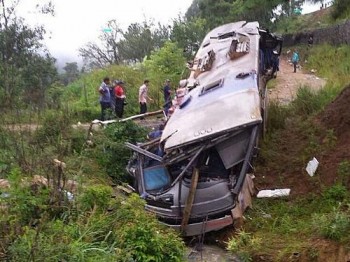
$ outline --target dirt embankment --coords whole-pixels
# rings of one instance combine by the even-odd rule
[[[345,161],[350,161],[350,112],[349,108],[350,102],[350,86],[347,86],[332,103],[331,103],[317,116],[312,120],[310,120],[315,128],[315,141],[310,141],[310,136],[306,133],[309,131],[301,129],[294,124],[287,121],[287,126],[278,142],[279,152],[277,157],[279,165],[275,170],[273,166],[266,165],[269,168],[263,168],[261,174],[257,176],[256,183],[259,189],[291,188],[291,195],[304,195],[311,192],[318,193],[321,191],[320,182],[325,186],[330,186],[339,180],[338,173],[338,168],[341,163]],[[282,58],[280,62],[280,71],[278,74],[275,87],[270,92],[270,100],[275,100],[282,104],[286,104],[292,101],[295,97],[298,89],[302,86],[307,86],[314,90],[318,90],[324,87],[326,80],[322,79],[299,68],[296,73],[293,73],[293,68],[286,58]],[[308,161],[314,157],[319,161],[319,166],[317,171],[318,181],[312,178],[307,174],[305,169]],[[318,147],[323,148],[323,150],[312,150]],[[306,154],[309,146],[311,154]],[[328,144],[333,144],[327,148],[323,145]],[[303,153],[304,163],[300,160]]]

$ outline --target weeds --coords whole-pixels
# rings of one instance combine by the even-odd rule
[[[240,261],[248,262],[249,261],[253,261],[253,259],[252,252],[261,250],[261,244],[263,240],[254,236],[250,233],[248,233],[243,230],[242,230],[238,232],[236,236],[230,239],[227,244],[227,250],[239,256]]]
[[[337,174],[339,177],[340,178],[341,184],[345,186],[349,184],[350,180],[350,162],[346,160],[344,161],[343,161],[338,165]]]
[[[338,241],[346,237],[348,237],[348,233],[350,229],[350,217],[349,212],[347,213],[341,211],[340,206],[333,208],[332,212],[325,214],[313,214],[312,218],[314,227],[317,232],[321,235],[327,238]]]

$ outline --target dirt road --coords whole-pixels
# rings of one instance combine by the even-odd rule
[[[269,99],[277,101],[281,104],[287,104],[293,100],[296,96],[297,91],[299,87],[305,86],[309,87],[313,90],[318,90],[326,85],[326,80],[318,77],[314,74],[305,72],[302,68],[298,68],[296,73],[293,72],[293,66],[287,59],[287,57],[280,57],[280,70],[277,75],[275,87],[269,90]]]

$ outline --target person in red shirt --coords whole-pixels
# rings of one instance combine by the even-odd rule
[[[121,118],[123,117],[125,101],[126,95],[125,97],[124,86],[124,82],[120,80],[121,81],[115,81],[115,86],[114,90],[115,98],[115,112],[117,116],[117,117]]]

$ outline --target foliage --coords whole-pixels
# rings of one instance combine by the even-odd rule
[[[268,132],[274,132],[275,130],[282,129],[285,127],[285,122],[289,112],[289,109],[285,106],[279,104],[275,102],[270,102],[268,106],[268,117],[267,122]]]
[[[328,201],[332,203],[336,203],[340,201],[343,201],[348,195],[347,188],[343,185],[339,183],[328,188],[327,187],[323,193],[323,196],[326,202],[327,201]]]
[[[347,160],[340,162],[338,166],[337,173],[338,175],[342,184],[346,186],[347,185],[349,184],[350,180],[350,162]]]
[[[4,204],[7,208],[2,211],[1,220],[2,222],[7,221],[14,226],[13,230],[16,230],[16,224],[22,225],[26,225],[32,223],[36,219],[40,218],[42,212],[46,210],[47,208],[49,192],[45,189],[40,190],[36,190],[34,186],[30,187],[28,182],[26,185],[20,182],[24,180],[23,173],[17,168],[13,168],[8,177],[11,186],[9,190],[6,190],[7,197],[4,199],[0,199],[0,205]]]
[[[334,0],[332,13],[332,17],[335,19],[344,18],[349,18],[350,16],[350,9],[349,4],[347,0]]]
[[[261,249],[261,245],[262,239],[255,237],[250,233],[245,232],[244,230],[240,230],[237,234],[238,235],[234,237],[229,240],[227,244],[227,249],[231,252],[238,255],[240,259],[240,261],[253,261],[252,257],[248,253],[253,251],[251,250],[256,250],[256,251]]]
[[[62,98],[63,95],[65,90],[63,86],[60,83],[56,82],[55,81],[46,91],[46,98],[47,108],[50,109],[57,109],[55,110],[61,109],[61,104],[63,103]]]
[[[246,1],[240,0],[222,0],[218,1],[210,0],[197,0],[193,1],[186,14],[186,19],[192,19],[196,17],[199,17],[207,21],[208,28],[214,28],[223,24],[235,21],[245,21],[249,22],[254,21],[258,21],[262,27],[266,27],[273,30],[273,25],[272,21],[278,21],[284,17],[294,16],[294,13],[290,11],[298,8],[304,1],[304,0],[287,2],[282,0],[264,1],[250,0]],[[275,11],[278,7],[280,11]]]
[[[308,52],[309,53],[308,62],[305,66],[308,69],[316,69],[319,75],[327,79],[332,79],[332,83],[331,87],[321,92],[329,92],[323,95],[332,95],[331,92],[336,93],[348,83],[348,76],[350,73],[350,62],[347,58],[350,54],[350,45],[341,45],[335,47],[327,44],[313,46]],[[327,63],[322,62],[327,60]]]
[[[350,231],[350,216],[349,212],[344,212],[340,209],[340,205],[338,207],[333,209],[333,211],[327,214],[314,214],[312,216],[314,228],[318,233],[327,238],[338,241],[346,237],[348,237],[346,232]]]
[[[184,53],[187,59],[192,59],[197,51],[208,30],[208,28],[206,20],[202,18],[194,18],[189,20],[185,20],[180,17],[178,19],[174,19],[170,39],[176,42],[178,46],[184,50]]]
[[[297,97],[292,101],[291,105],[296,114],[306,116],[308,116],[318,111],[322,108],[323,104],[318,100],[319,96],[308,87],[302,86],[304,87],[299,88],[297,92]]]
[[[132,154],[130,150],[126,148],[124,143],[128,142],[132,143],[141,142],[145,139],[146,135],[146,130],[137,126],[137,125],[130,121],[115,124],[107,127],[104,133],[94,139],[96,144],[95,157],[98,162],[106,171],[106,173],[116,181],[121,182],[127,182],[128,175],[127,174],[125,168]]]
[[[138,94],[138,90],[146,77],[144,72],[140,68],[115,65],[101,69],[92,71],[94,72],[84,74],[78,79],[66,87],[62,96],[63,103],[62,107],[65,108],[72,112],[72,116],[78,121],[90,121],[99,118],[100,112],[100,106],[98,100],[99,96],[98,89],[104,77],[108,75],[111,80],[118,79],[122,79],[124,83],[127,104],[125,107],[125,117],[139,113]],[[154,88],[151,85],[150,89]]]
[[[11,108],[23,102],[25,105],[32,104],[41,108],[45,105],[45,90],[54,82],[57,77],[57,72],[54,66],[55,61],[47,52],[43,47],[41,42],[43,39],[45,31],[43,26],[38,26],[34,28],[29,27],[22,18],[16,17],[15,13],[17,1],[11,3],[7,3],[3,0],[1,0],[2,11],[0,15],[0,100],[2,108]]]
[[[335,23],[336,22],[331,19],[330,10],[323,10],[323,15],[321,16],[317,13],[311,13],[299,16],[281,16],[275,21],[274,26],[275,31],[281,34],[295,33],[309,31],[320,28],[324,28]]]
[[[70,63],[66,63],[66,64],[63,68],[63,70],[66,72],[62,74],[60,76],[62,82],[65,86],[72,82],[78,78],[80,73],[79,71],[77,62],[74,62]]]
[[[347,159],[343,158],[338,166],[336,184],[330,186],[323,184],[322,175],[326,176],[330,174],[319,173],[314,177],[306,180],[313,189],[312,191],[293,195],[286,199],[270,199],[258,200],[254,202],[254,208],[246,213],[245,232],[251,233],[255,237],[264,239],[259,251],[250,248],[247,250],[248,256],[254,258],[267,257],[272,261],[288,261],[295,250],[311,259],[315,259],[319,255],[313,239],[318,239],[322,237],[333,240],[348,247],[349,237],[345,232],[349,232],[349,211],[348,174],[349,165]],[[268,179],[274,180],[274,185],[282,186],[291,183],[292,176],[301,174],[300,168],[314,155],[325,157],[337,144],[337,137],[332,129],[328,130],[316,124],[314,120],[315,115],[322,114],[322,110],[339,94],[342,88],[348,83],[349,63],[347,57],[349,50],[347,46],[333,47],[326,45],[314,45],[308,52],[308,63],[304,65],[309,69],[315,69],[321,77],[331,79],[324,88],[316,92],[312,92],[306,87],[302,87],[294,101],[286,106],[270,104],[268,133],[261,145],[260,163],[257,167],[257,174],[262,174]],[[301,47],[301,52],[306,52],[306,47]],[[339,204],[339,208],[333,208]],[[265,185],[262,177],[262,184]]]
[[[107,23],[106,28],[99,36],[100,43],[95,43],[91,42],[79,49],[80,55],[84,58],[86,66],[89,68],[102,68],[109,65],[126,63],[127,64],[131,64],[143,61],[147,56],[151,54],[151,51],[161,48],[165,41],[169,40],[169,35],[168,28],[159,23],[157,28],[152,21],[148,21],[146,20],[141,23],[133,23],[129,25],[127,30],[123,31],[115,20],[112,20]]]
[[[182,261],[184,249],[183,243],[179,241],[177,234],[164,226],[159,226],[156,221],[154,216],[141,211],[145,203],[137,195],[133,195],[127,200],[117,218],[121,218],[122,224],[119,223],[116,234],[118,235],[117,244],[123,250],[128,250],[135,261]]]
[[[159,51],[153,52],[149,59],[144,62],[145,69],[148,74],[150,79],[152,83],[155,83],[158,88],[152,88],[149,92],[151,97],[157,98],[158,107],[161,107],[159,99],[160,94],[162,85],[166,79],[170,79],[173,83],[178,83],[180,79],[184,77],[185,65],[185,58],[183,57],[183,53],[181,49],[179,49],[175,43],[167,42]]]
[[[23,232],[13,243],[9,249],[10,261],[22,261],[30,259],[36,261],[126,261],[182,261],[183,251],[184,245],[177,235],[170,229],[163,226],[158,223],[155,217],[144,212],[144,202],[135,195],[130,198],[125,200],[121,198],[116,200],[114,206],[114,211],[110,212],[93,210],[89,213],[79,213],[83,210],[78,210],[79,214],[77,218],[71,217],[67,217],[63,220],[59,219],[48,220],[42,219],[40,225],[36,227],[23,227]],[[66,218],[75,219],[70,220]]]
[[[116,142],[120,144],[120,150],[125,150],[124,141],[135,142],[146,136],[144,131],[131,122],[109,127],[93,136],[96,147],[84,147],[85,131],[76,136],[70,122],[70,116],[62,113],[47,112],[41,126],[35,133],[26,133],[26,136],[18,136],[14,133],[1,132],[0,143],[4,152],[0,159],[2,165],[1,176],[9,180],[11,188],[1,189],[0,206],[0,237],[1,252],[6,252],[8,261],[126,261],[182,261],[184,244],[176,233],[160,224],[154,216],[144,212],[144,201],[137,196],[127,199],[121,197],[112,190],[109,179],[104,170],[104,167],[121,177],[125,167],[131,152],[111,150],[109,146]],[[20,164],[13,156],[13,139],[17,139],[29,167],[20,169],[13,167]],[[77,179],[78,184],[69,198],[66,190],[71,190],[63,183],[68,177]],[[64,170],[53,166],[52,159],[58,156],[66,159],[67,166]],[[46,174],[36,181],[29,173]],[[67,150],[76,143],[80,150]],[[111,161],[111,166],[104,166],[106,157]]]
[[[90,186],[85,188],[83,194],[79,195],[78,202],[79,209],[86,211],[95,209],[102,210],[106,210],[109,205],[109,200],[111,199],[112,191],[111,187],[107,186],[99,185],[93,185],[95,186]]]

